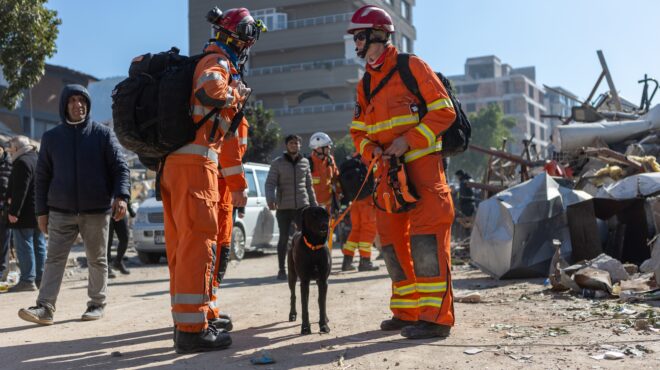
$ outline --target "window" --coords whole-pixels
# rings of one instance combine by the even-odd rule
[[[404,0],[402,0],[400,4],[401,4],[401,14],[404,19],[409,20],[410,20],[410,5]]]
[[[288,14],[284,13],[280,13],[276,12],[275,8],[266,8],[257,10],[251,13],[254,18],[262,20],[268,29],[268,31],[274,31],[287,29]]]
[[[249,169],[245,169],[245,176],[247,181],[248,187],[248,197],[257,197],[258,195],[255,181],[254,176],[253,170]]]
[[[508,114],[511,113],[511,101],[507,101],[509,100],[503,102],[503,112],[504,114]]]
[[[411,53],[412,51],[410,39],[406,36],[402,36],[401,41],[401,51],[407,53]]]
[[[534,87],[531,85],[529,85],[528,88],[528,93],[529,95],[533,100],[534,96]]]
[[[467,105],[466,103],[466,108],[467,112],[476,112],[476,104],[474,103],[468,103]]]
[[[511,93],[511,82],[509,81],[505,81],[504,84],[504,93],[507,94]]]
[[[262,170],[256,170],[257,179],[259,186],[261,197],[265,197],[266,196],[265,189],[266,180],[268,175],[268,171]]]
[[[535,108],[533,104],[529,103],[528,104],[528,114],[532,117],[536,117],[535,114]]]
[[[391,6],[392,6],[392,0],[384,0],[385,3]]]

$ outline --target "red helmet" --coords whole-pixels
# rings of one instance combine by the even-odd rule
[[[267,30],[260,20],[255,21],[246,8],[235,8],[227,10],[223,13],[217,6],[207,13],[207,19],[213,26],[215,38],[220,38],[227,39],[228,43],[234,44],[241,49],[246,46],[249,47],[253,45],[259,37],[260,33]],[[223,33],[222,37],[217,33]]]
[[[388,13],[383,9],[373,5],[367,5],[358,9],[353,15],[350,23],[346,32],[352,34],[358,30],[367,29],[373,29],[382,30],[391,33],[395,32],[392,19]]]

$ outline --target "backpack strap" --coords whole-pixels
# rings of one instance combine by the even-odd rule
[[[371,86],[371,75],[367,72],[365,72],[362,80],[363,82],[363,88],[367,103],[370,103],[372,98],[381,90],[398,70],[398,65],[395,65],[388,73],[380,82],[372,92],[370,88]]]
[[[410,68],[409,61],[411,54],[404,53],[400,53],[397,57],[397,65],[399,69],[399,73],[402,80],[404,84],[411,93],[419,100],[420,104],[421,105],[418,107],[419,117],[420,122],[424,116],[428,113],[428,109],[425,100],[420,91],[419,86]]]

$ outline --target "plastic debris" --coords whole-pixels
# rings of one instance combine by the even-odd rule
[[[250,362],[255,365],[271,364],[275,363],[275,361],[270,352],[267,350],[262,349],[254,356],[250,359]]]
[[[474,355],[483,352],[483,349],[477,348],[469,348],[465,350],[464,349],[464,353],[470,355]]]
[[[479,292],[471,291],[466,291],[462,292],[458,291],[454,294],[454,299],[456,302],[467,303],[477,303],[481,302],[481,296]]]

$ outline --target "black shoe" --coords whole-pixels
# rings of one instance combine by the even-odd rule
[[[365,271],[375,271],[379,269],[379,266],[375,266],[369,259],[365,258],[361,258],[358,267],[358,271],[362,272]]]
[[[185,332],[177,330],[175,336],[175,349],[178,354],[185,354],[190,353],[211,351],[224,349],[230,346],[232,342],[230,335],[225,332],[220,332],[212,326],[209,326],[205,331],[195,333]]]
[[[16,292],[21,292],[34,291],[38,290],[38,289],[34,282],[23,281],[19,281],[19,283],[14,286],[9,288],[7,291],[11,293]]]
[[[119,271],[123,274],[127,275],[131,273],[130,272],[126,267],[121,259],[116,258],[113,262],[112,265],[113,268]]]
[[[232,319],[226,319],[221,317],[219,318],[213,319],[208,321],[208,324],[213,326],[217,329],[222,329],[227,332],[230,332],[233,328],[233,324],[231,320]]]
[[[231,315],[229,313],[223,312],[219,312],[219,317],[222,319],[230,320],[231,322]]]
[[[277,275],[277,279],[280,280],[287,280],[287,275],[285,271],[286,270],[279,270]]]
[[[83,321],[92,321],[101,319],[104,315],[104,309],[102,306],[94,305],[90,305],[82,316],[81,319]]]
[[[117,277],[116,275],[110,266],[108,266],[108,278],[113,279]]]
[[[419,321],[415,325],[405,326],[401,331],[401,335],[406,338],[411,339],[425,339],[429,338],[440,337],[444,338],[449,336],[451,330],[451,326],[433,323],[425,321]]]
[[[342,265],[342,271],[354,271],[356,268],[352,265],[353,257],[353,256],[344,255]]]
[[[43,325],[53,325],[53,310],[41,304],[37,304],[37,306],[30,307],[26,309],[20,309],[18,312],[18,316],[23,320]]]
[[[380,326],[381,330],[385,331],[389,331],[400,330],[408,326],[413,325],[417,323],[416,321],[409,321],[403,320],[393,317],[393,318],[386,320],[382,321]]]

